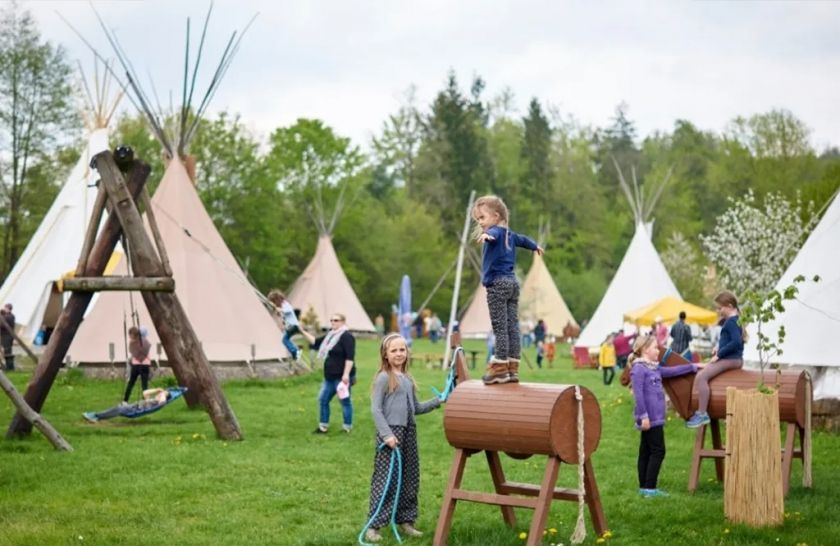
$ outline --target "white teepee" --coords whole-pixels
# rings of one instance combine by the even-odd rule
[[[492,330],[488,305],[486,288],[480,282],[479,285],[473,294],[469,304],[459,320],[458,328],[460,333],[463,338],[475,338],[486,339]]]
[[[83,110],[87,134],[79,159],[32,237],[0,289],[0,302],[12,302],[21,336],[24,340],[31,340],[42,325],[54,326],[63,305],[63,296],[54,289],[54,281],[75,270],[97,192],[96,182],[99,175],[89,167],[91,157],[109,147],[108,137],[110,121],[123,93],[111,93],[108,76],[97,71],[93,87],[85,86],[87,100]]]
[[[799,290],[796,299],[785,303],[785,310],[773,321],[762,327],[762,331],[774,334],[780,325],[784,325],[786,334],[782,347],[783,353],[772,360],[784,365],[805,367],[811,372],[814,399],[840,399],[840,356],[832,342],[840,338],[840,259],[837,254],[840,247],[840,198],[836,194],[820,222],[812,232],[776,286],[777,291],[791,285],[794,278],[799,275],[805,276],[806,281],[797,285]],[[745,361],[758,362],[758,352],[755,345],[756,335],[750,335],[745,350]],[[816,274],[821,278],[818,282],[811,281]]]
[[[194,115],[190,102],[197,72],[193,71],[193,80],[184,82],[186,102],[181,106],[179,118],[169,133],[161,123],[162,113],[152,112],[148,98],[138,83],[139,79],[119,49],[115,47],[115,51],[127,74],[133,102],[145,116],[169,160],[161,182],[150,202],[168,255],[176,286],[175,291],[210,363],[235,363],[259,361],[276,361],[289,356],[281,342],[281,330],[263,303],[262,297],[250,284],[204,208],[185,165],[192,164],[186,151],[202,116],[236,50],[244,32],[224,51],[214,77]],[[120,292],[102,292],[79,329],[68,352],[71,361],[82,363],[102,363],[110,361],[112,351],[121,359],[125,350],[124,325],[132,323],[131,311],[136,311],[140,325],[147,327],[154,348],[159,341],[140,293]],[[129,268],[125,260],[117,267],[125,275]],[[153,237],[146,220],[147,233]]]
[[[652,223],[650,219],[653,209],[669,178],[671,173],[646,197],[643,190],[636,181],[635,171],[632,178],[633,186],[628,185],[616,163],[622,188],[634,213],[635,225],[635,233],[618,269],[598,307],[577,340],[576,345],[591,348],[599,346],[608,334],[623,327],[623,314],[666,296],[680,297],[678,290],[671,279],[652,242]]]

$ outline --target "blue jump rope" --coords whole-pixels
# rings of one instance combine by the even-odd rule
[[[397,484],[390,521],[390,525],[398,543],[403,544],[395,521],[402,481],[402,459],[399,447],[394,447],[391,451],[391,456],[388,473],[383,493],[373,514],[361,531],[358,537],[358,543],[362,546],[374,546],[364,541],[365,534],[380,513],[393,478],[395,463],[397,468]],[[435,395],[443,402],[448,399],[456,385],[455,365],[459,352],[465,356],[463,348],[458,346],[453,353],[443,391],[431,387]],[[377,449],[382,450],[386,445],[383,441]]]

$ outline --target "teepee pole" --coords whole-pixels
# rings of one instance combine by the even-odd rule
[[[449,341],[453,332],[453,327],[456,317],[463,265],[464,255],[469,232],[469,228],[472,210],[475,197],[475,190],[471,190],[466,211],[465,220],[460,242],[456,271],[456,275],[447,329],[446,345],[444,361],[444,367],[448,367],[451,349]]]

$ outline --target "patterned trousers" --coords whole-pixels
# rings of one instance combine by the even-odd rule
[[[408,523],[413,524],[417,518],[420,473],[416,434],[416,427],[412,424],[406,426],[390,426],[398,441],[402,459],[402,480],[395,520],[397,524]],[[372,517],[384,494],[385,499],[379,512],[371,524],[372,528],[378,529],[389,525],[393,508],[393,504],[398,478],[396,460],[394,463],[393,476],[386,492],[385,488],[392,455],[392,450],[386,446],[376,451],[371,486],[370,504],[368,518]],[[377,438],[377,447],[381,442],[381,438]]]
[[[520,335],[518,315],[518,306],[520,287],[515,277],[500,277],[486,287],[488,305],[492,329],[496,339],[494,351],[494,356],[497,360],[520,359],[521,352],[520,345]]]

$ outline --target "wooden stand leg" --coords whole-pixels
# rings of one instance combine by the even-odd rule
[[[783,491],[784,497],[788,494],[790,482],[790,477],[794,452],[794,445],[796,434],[796,425],[793,423],[788,423],[786,430],[785,443],[782,456],[782,469]]]
[[[720,421],[717,419],[711,419],[711,432],[713,448],[717,450],[723,450],[724,447],[721,441],[721,434]],[[718,482],[724,482],[724,467],[725,461],[719,457],[714,458],[716,473],[716,475]]]
[[[527,542],[527,546],[539,546],[543,538],[543,533],[553,497],[559,469],[560,461],[557,457],[549,456],[547,462],[543,480],[537,500]]]
[[[496,493],[500,494],[504,494],[502,486],[505,482],[505,479],[498,452],[494,451],[485,451],[490,469],[490,473],[493,481]],[[504,522],[510,527],[515,527],[516,523],[516,518],[513,508],[509,506],[500,506]]]
[[[701,460],[700,453],[703,448],[706,429],[706,425],[703,425],[697,429],[691,467],[689,474],[688,490],[693,493],[696,489],[698,484],[700,473],[700,464]]]
[[[811,437],[810,430],[803,427],[797,427],[798,429],[800,441],[800,446],[802,451],[803,473],[802,483],[803,487],[810,488],[812,487],[812,468],[811,445]],[[810,420],[806,421],[810,424]]]
[[[456,449],[454,458],[446,490],[443,499],[437,527],[433,541],[433,546],[446,546],[454,512],[455,511],[456,501],[453,497],[453,491],[459,488],[462,481],[467,455],[463,449]]]
[[[586,497],[586,501],[589,508],[590,514],[594,529],[599,536],[603,534],[608,528],[602,505],[592,464],[590,459],[587,459],[584,464],[584,482]]]

